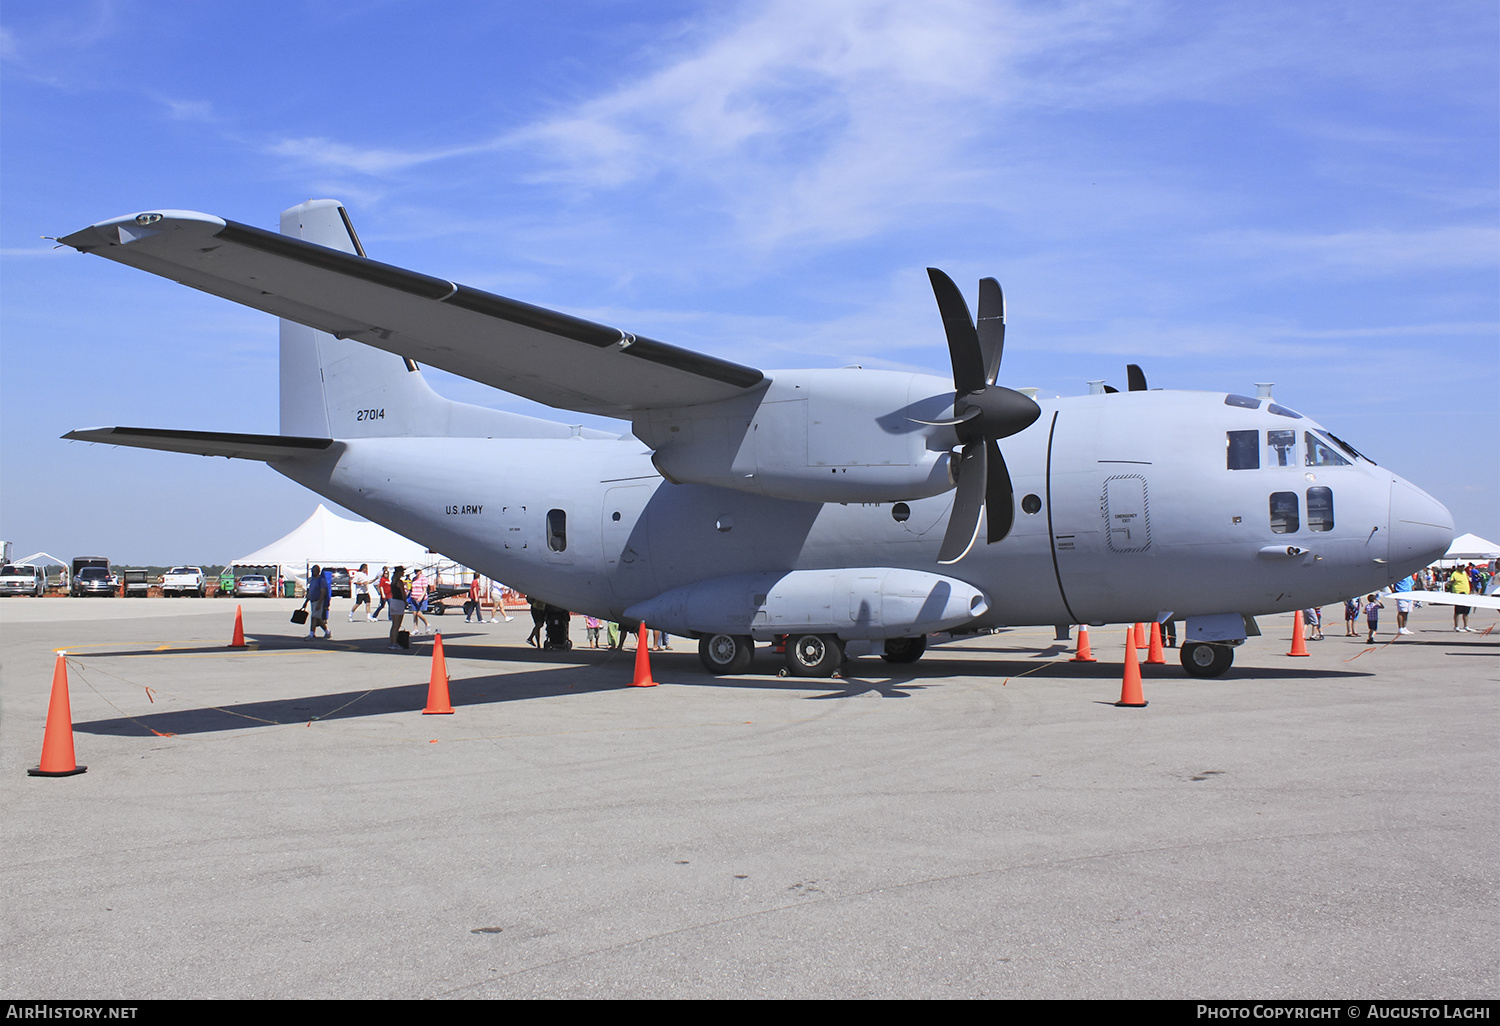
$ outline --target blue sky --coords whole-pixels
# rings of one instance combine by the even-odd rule
[[[372,257],[765,368],[852,364],[948,373],[946,349],[924,268],[941,265],[973,296],[976,278],[994,274],[1006,288],[1010,317],[1004,381],[1074,395],[1101,376],[1123,387],[1126,362],[1142,363],[1152,386],[1251,392],[1255,381],[1448,504],[1460,530],[1500,539],[1500,189],[1500,16],[1492,0],[1421,5],[1404,2],[885,2],[553,3],[279,2],[174,4],[57,0],[0,11],[0,534],[25,552],[102,552],[121,562],[219,562],[271,541],[306,517],[317,499],[260,465],[60,442],[69,428],[114,424],[273,432],[278,428],[275,320],[45,241],[114,215],[154,208],[195,209],[274,229],[280,209],[314,196],[343,199]],[[452,397],[538,413],[529,403],[437,373],[433,384]]]

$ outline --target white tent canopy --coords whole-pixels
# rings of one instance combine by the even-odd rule
[[[1500,558],[1500,545],[1482,538],[1472,533],[1467,533],[1454,539],[1443,560],[1458,561],[1487,560]]]
[[[303,577],[309,564],[355,568],[367,562],[376,572],[380,566],[402,564],[416,566],[431,562],[433,556],[423,546],[374,523],[344,519],[319,504],[311,516],[286,536],[256,551],[233,560],[234,565],[266,566],[277,565],[286,567],[290,576]]]

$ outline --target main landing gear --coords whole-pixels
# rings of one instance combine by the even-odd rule
[[[1179,652],[1182,665],[1189,675],[1202,678],[1222,676],[1233,664],[1234,650],[1230,646],[1196,642],[1184,644]]]
[[[713,634],[699,640],[699,658],[709,672],[716,675],[733,675],[745,672],[751,665],[754,653],[754,642],[750,636],[723,634]]]
[[[785,675],[804,677],[830,677],[837,673],[845,660],[844,642],[833,634],[778,635],[776,648],[785,652]],[[754,658],[754,641],[749,635],[713,634],[699,640],[699,654],[701,662],[710,673],[717,675],[736,675],[748,671]],[[912,637],[886,639],[881,657],[890,664],[908,664],[916,662],[926,650],[926,635]]]

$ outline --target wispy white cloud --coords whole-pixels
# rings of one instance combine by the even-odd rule
[[[387,175],[430,163],[495,150],[499,143],[489,142],[418,151],[352,145],[321,137],[279,139],[268,146],[269,153],[321,169],[337,169],[375,176]]]
[[[1404,271],[1494,268],[1500,259],[1500,228],[1463,225],[1415,230],[1373,229],[1325,233],[1304,233],[1245,230],[1217,233],[1206,241],[1211,248],[1236,254],[1252,261],[1260,260],[1267,269],[1281,273],[1299,273],[1311,266],[1347,273],[1383,275]]]

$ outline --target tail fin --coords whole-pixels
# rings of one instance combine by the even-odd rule
[[[280,332],[280,433],[315,438],[351,438],[385,436],[562,437],[581,433],[587,437],[615,437],[605,433],[445,399],[431,389],[413,361],[282,318]],[[337,200],[310,200],[281,213],[280,233],[360,256],[365,254],[345,209]]]

